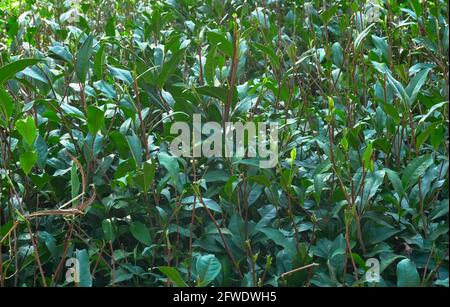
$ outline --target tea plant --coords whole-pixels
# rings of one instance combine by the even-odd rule
[[[448,1],[390,0],[351,1],[255,0],[146,0],[71,0],[1,0],[0,13],[0,286],[343,286],[448,286],[448,218],[449,204],[448,161],[449,42]],[[174,121],[192,124],[193,114],[200,114],[203,122],[271,122],[279,124],[278,162],[275,168],[260,168],[256,158],[176,158],[168,148],[175,136],[169,132]],[[380,280],[367,278],[376,268]]]

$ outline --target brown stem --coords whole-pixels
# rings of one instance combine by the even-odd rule
[[[231,66],[230,75],[228,81],[228,91],[224,110],[223,119],[223,128],[225,132],[225,123],[229,121],[230,117],[230,113],[232,100],[233,96],[233,90],[236,79],[237,70],[238,62],[238,52],[239,54],[238,45],[238,33],[236,21],[235,22],[233,33],[233,52],[231,62]]]
[[[196,191],[198,197],[200,202],[207,213],[210,219],[213,223],[217,229],[220,236],[224,245],[224,247],[229,257],[236,269],[241,279],[242,278],[243,278],[242,272],[240,270],[239,266],[234,257],[230,249],[222,231],[219,224],[210,210],[205,204],[201,195],[200,191],[196,185],[194,187],[194,191]]]
[[[65,261],[65,257],[66,258],[69,246],[69,243],[71,239],[73,231],[73,224],[75,223],[71,223],[69,226],[69,231],[67,235],[65,240],[63,253],[61,259],[53,276],[51,284],[54,286],[55,286],[59,279],[59,275],[61,274]]]
[[[320,265],[316,263],[312,263],[307,265],[306,265],[292,270],[281,274],[281,276],[283,279],[287,276],[293,273],[295,273],[303,270],[306,269],[313,267],[319,266]]]
[[[111,264],[112,268],[111,273],[111,283],[112,287],[115,287],[115,270],[116,264],[115,266],[114,251],[113,246],[111,241],[109,241],[109,245],[111,254]]]
[[[199,62],[199,69],[200,67],[199,76],[199,82],[202,87],[204,85],[203,74],[202,53],[201,55],[201,43],[199,43],[199,45],[197,49],[197,53]]]
[[[141,140],[144,147],[145,148],[146,160],[150,159],[149,158],[148,142],[146,136],[145,128],[142,115],[142,109],[137,82],[135,78],[133,85],[136,97],[136,104],[138,116],[140,124],[140,128]]]
[[[347,251],[350,256],[351,261],[355,275],[355,277],[357,285],[359,285],[359,283],[358,270],[354,260],[350,243],[350,236],[349,227],[347,224],[346,228],[345,239],[346,241]]]
[[[197,195],[195,193],[194,198],[194,204],[191,217],[190,229],[189,244],[189,254],[191,259],[192,259],[193,247],[192,249],[193,239],[193,230],[195,218],[195,212],[197,199]],[[192,159],[192,170],[193,180],[195,184],[197,182],[196,169],[195,161],[196,160]],[[191,280],[192,266],[192,260],[189,264],[188,271],[189,281]]]

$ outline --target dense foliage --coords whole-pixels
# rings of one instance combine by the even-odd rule
[[[0,11],[0,286],[448,286],[448,219],[449,203],[448,158],[449,44],[448,1],[390,0],[355,1],[251,0],[119,0],[60,1],[56,0],[1,0]],[[192,123],[192,114],[201,114],[203,121],[270,121],[279,123],[279,162],[275,168],[261,169],[254,158],[175,158],[167,148],[171,141],[170,125],[177,120]],[[381,279],[377,284],[366,280],[371,258],[378,260]],[[80,277],[75,284],[65,277],[73,259],[77,260]]]

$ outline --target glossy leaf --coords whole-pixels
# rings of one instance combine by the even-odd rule
[[[147,246],[151,246],[151,239],[149,231],[145,224],[137,221],[133,222],[130,226],[130,230],[135,239]]]
[[[77,54],[76,59],[76,63],[75,67],[76,69],[76,73],[81,83],[85,83],[89,69],[89,61],[93,51],[92,49],[93,47],[93,36],[88,36],[82,45]]]
[[[89,106],[87,109],[87,114],[88,128],[90,133],[94,135],[95,135],[100,131],[104,124],[105,118],[103,110],[102,111],[99,107],[93,106]]]
[[[397,286],[400,287],[416,287],[420,286],[420,278],[416,268],[416,266],[411,260],[407,259],[402,259],[397,265]]]
[[[206,286],[210,284],[219,274],[221,270],[222,266],[218,259],[214,255],[208,254],[210,255],[206,255],[200,256],[197,260],[196,265],[197,277],[197,281],[199,286]]]
[[[14,77],[15,74],[21,71],[30,66],[32,66],[38,63],[44,61],[41,59],[22,59],[7,64],[1,67],[0,68],[0,85],[2,85],[8,80]]]
[[[29,116],[25,118],[27,119],[20,120],[16,122],[16,128],[17,130],[23,138],[26,143],[31,146],[33,145],[38,135],[34,119],[30,116]]]

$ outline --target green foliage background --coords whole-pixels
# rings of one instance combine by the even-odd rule
[[[389,0],[357,1],[234,1],[222,0],[114,1],[86,0],[70,5],[70,1],[48,0],[3,1],[0,6],[0,286],[448,286],[448,112],[449,44],[448,1]],[[176,159],[168,151],[170,125],[175,121],[192,122],[193,113],[202,114],[202,121],[272,121],[280,124],[279,163],[274,169],[261,169],[254,159]],[[369,257],[379,259],[381,278],[378,284],[366,281]],[[65,279],[69,258],[78,259],[80,278],[75,284]]]

